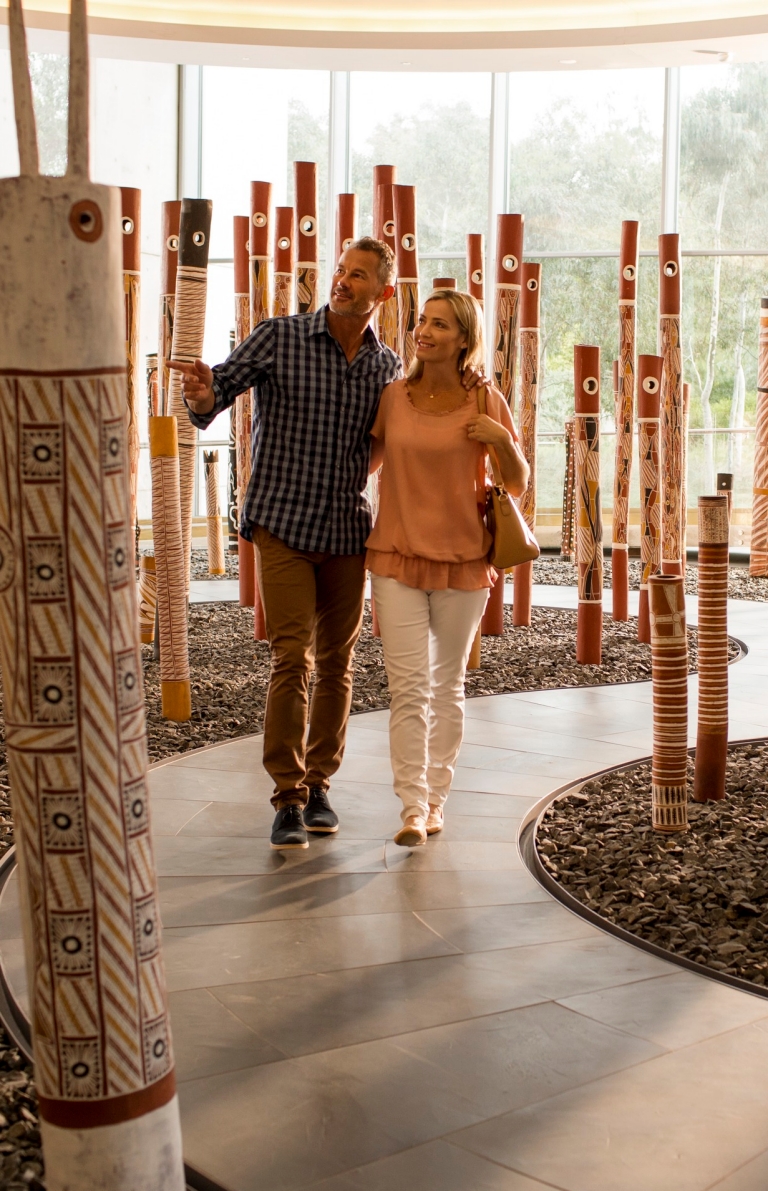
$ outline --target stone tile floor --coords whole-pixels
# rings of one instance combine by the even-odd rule
[[[229,1191],[544,1191],[764,1191],[768,1183],[768,1001],[693,975],[601,933],[550,899],[524,867],[517,848],[518,832],[542,796],[595,770],[648,754],[651,744],[650,690],[646,684],[496,696],[469,702],[466,734],[444,834],[414,853],[391,844],[400,806],[392,793],[385,711],[355,717],[332,798],[343,819],[339,836],[312,840],[309,852],[276,855],[266,846],[272,815],[259,737],[242,739],[160,765],[152,771],[153,814],[186,1159]],[[749,644],[749,655],[730,669],[732,739],[768,734],[768,623],[764,606],[733,601],[729,631]],[[25,997],[14,880],[0,901],[0,948],[7,975]],[[548,587],[535,593],[539,602],[574,607],[574,590]],[[692,739],[695,735],[696,677],[690,678]]]

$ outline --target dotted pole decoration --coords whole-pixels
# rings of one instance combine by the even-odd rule
[[[687,646],[684,582],[682,576],[662,575],[652,575],[649,580],[649,608],[651,633],[653,709],[652,812],[652,825],[655,830],[667,833],[688,830],[687,809],[688,651]]]
[[[575,502],[574,483],[574,418],[567,418],[564,425],[564,437],[565,457],[562,514],[561,547],[560,555],[564,560],[571,561],[575,552],[574,521]]]
[[[661,402],[661,424],[662,452],[661,456],[662,570],[664,574],[682,574],[684,565],[683,516],[682,508],[684,456],[684,417],[681,339],[681,281],[679,235],[672,233],[659,235],[659,331],[660,353],[664,360],[664,366]]]
[[[600,348],[589,345],[574,346],[574,375],[575,397],[574,434],[575,514],[577,542],[578,596],[576,659],[581,664],[601,665],[602,657],[602,637],[603,537],[600,486],[600,458],[599,435],[600,411]]]
[[[728,732],[728,663],[727,608],[729,520],[728,497],[724,494],[698,497],[698,667],[699,673],[698,724],[694,779],[694,799],[699,802],[724,798]]]
[[[646,644],[651,642],[649,611],[649,578],[660,570],[661,556],[660,464],[660,397],[663,373],[663,359],[659,356],[641,354],[638,358],[637,381],[637,396],[640,499],[641,580],[639,597],[638,640]]]
[[[612,619],[616,621],[628,621],[628,595],[629,591],[628,550],[629,507],[634,421],[636,335],[637,312],[638,238],[639,222],[629,220],[622,222],[619,269],[619,320],[620,334],[617,376],[616,437],[614,495],[612,526]]]

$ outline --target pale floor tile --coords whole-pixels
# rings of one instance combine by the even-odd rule
[[[161,836],[171,836],[175,835],[189,824],[210,805],[204,801],[169,798],[162,798],[151,792],[150,797],[150,807],[152,834],[155,839]]]
[[[707,1191],[764,1191],[768,1185],[768,1149],[752,1159],[724,1179],[708,1186]]]
[[[387,840],[385,847],[385,858],[387,870],[391,872],[409,872],[447,870],[458,872],[480,870],[496,870],[519,869],[524,867],[516,843],[478,842],[442,842],[439,835],[429,838],[425,847],[409,848],[394,844],[392,840]]]
[[[310,838],[308,849],[284,851],[271,850],[265,838],[226,836],[203,838],[192,835],[179,835],[172,837],[159,837],[156,842],[155,855],[158,876],[251,875],[284,871],[321,872],[368,872],[385,871],[384,840],[348,840],[323,837]]]
[[[200,769],[185,765],[177,764],[150,769],[148,779],[150,794],[154,798],[207,802],[213,801],[240,802],[268,801],[273,789],[273,785],[260,763],[252,773],[219,771],[215,769]]]
[[[286,1057],[282,1052],[260,1037],[238,1017],[233,1014],[207,989],[188,990],[169,994],[169,1005],[177,1079],[181,1081],[213,1075],[281,1060]]]
[[[307,1191],[426,1191],[552,1191],[543,1184],[487,1161],[442,1141],[436,1141],[403,1152],[370,1165],[312,1185]]]
[[[224,772],[248,772],[262,768],[263,746],[263,737],[259,735],[240,737],[202,750],[180,755],[174,766],[188,767],[199,769],[214,769]]]

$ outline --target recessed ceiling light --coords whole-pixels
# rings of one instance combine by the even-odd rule
[[[577,60],[573,59],[569,59],[565,60],[560,60],[560,64],[565,65],[571,65],[576,64]]]

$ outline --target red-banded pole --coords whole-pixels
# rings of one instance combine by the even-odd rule
[[[121,186],[122,210],[121,218],[123,255],[123,285],[125,308],[125,327],[126,349],[129,476],[131,523],[135,528],[138,547],[137,499],[140,450],[139,420],[140,362],[140,287],[141,265],[141,190]]]
[[[271,316],[270,276],[273,220],[272,213],[272,183],[254,180],[251,185],[250,239],[250,332],[254,331],[259,324]],[[265,619],[258,580],[258,572],[255,547],[251,544],[253,574],[254,639],[260,641],[267,639]],[[251,447],[251,435],[249,429],[248,442],[249,462]]]
[[[467,290],[483,307],[484,303],[484,236],[480,233],[468,233],[466,237],[466,254]]]
[[[204,461],[204,476],[206,495],[207,546],[209,575],[224,575],[226,571],[224,559],[224,543],[219,496],[219,450],[203,451]]]
[[[688,659],[684,583],[682,576],[654,575],[649,578],[649,607],[651,632],[653,713],[652,808],[652,825],[655,830],[671,833],[687,830],[687,739],[688,717]]]
[[[418,318],[419,298],[419,272],[416,227],[416,190],[414,186],[395,185],[393,189],[397,272],[398,326],[398,348],[407,374],[415,349],[413,334]]]
[[[693,795],[697,802],[724,798],[728,735],[728,657],[727,612],[729,535],[729,512],[727,494],[698,497],[698,722]]]
[[[660,353],[664,360],[664,370],[661,403],[662,469],[662,568],[663,574],[682,574],[684,563],[683,523],[682,506],[684,451],[683,435],[684,419],[681,338],[681,277],[679,236],[676,232],[659,235],[659,333]]]
[[[291,315],[294,309],[294,298],[296,265],[295,258],[295,219],[293,207],[275,207],[274,268],[274,297],[272,311],[273,317],[283,317]]]
[[[387,165],[376,165],[373,172],[373,220],[372,231],[373,237],[380,240],[388,246],[397,257],[394,218],[394,186],[397,181],[397,171],[395,166]],[[394,295],[379,307],[378,317],[378,334],[381,342],[396,352],[398,348],[398,331],[399,325],[397,288]]]
[[[357,210],[358,204],[357,193],[342,193],[337,195],[335,247],[336,253],[336,262],[340,258],[343,252],[347,250],[357,237]]]
[[[622,221],[619,269],[619,356],[617,372],[618,388],[616,428],[614,494],[612,524],[612,618],[616,621],[628,621],[628,604],[629,582],[628,549],[629,510],[634,422],[637,307],[637,285],[639,254],[638,244],[639,222],[632,220]]]
[[[294,165],[295,207],[295,224],[297,236],[296,300],[297,314],[310,313],[319,309],[319,255],[317,166],[315,162],[296,161]]]
[[[433,278],[432,289],[446,289],[457,290],[457,279],[453,277]]]
[[[651,644],[649,612],[649,579],[660,570],[661,557],[660,456],[660,400],[663,372],[662,356],[640,355],[637,361],[637,411],[640,502],[641,583],[639,596],[638,641]]]
[[[233,222],[234,245],[235,323],[235,348],[249,337],[251,326],[250,287],[250,216],[235,216]],[[235,403],[237,466],[237,514],[238,530],[251,472],[252,399],[251,389],[237,396]],[[251,542],[241,537],[238,533],[239,606],[244,607],[254,607],[255,569],[253,546]]]
[[[520,343],[520,401],[518,429],[521,449],[530,467],[528,484],[518,503],[520,511],[531,531],[535,533],[536,511],[536,445],[538,422],[540,347],[540,314],[541,264],[525,262],[522,269],[522,289]],[[533,563],[529,562],[516,566],[513,571],[513,626],[529,626],[531,622]]]
[[[47,1186],[53,1191],[69,1188],[184,1191],[184,1173],[161,941],[157,886],[148,807],[146,731],[130,505],[126,405],[126,349],[120,191],[89,181],[88,60],[85,3],[72,0],[70,31],[67,175],[39,177],[34,111],[20,0],[11,0],[9,15],[12,74],[21,176],[0,180],[0,257],[3,273],[0,305],[0,637],[5,733],[13,813],[37,1097]]]
[[[169,403],[170,371],[167,367],[167,360],[171,358],[175,299],[176,277],[178,258],[181,201],[163,202],[161,212],[161,253],[159,327],[158,336],[158,372],[159,406],[157,413],[162,416],[168,413]]]
[[[762,297],[760,307],[758,353],[757,397],[755,420],[755,433],[750,561],[750,575],[756,577],[768,577],[768,298]]]
[[[493,380],[507,401],[514,417],[516,369],[517,360],[524,232],[524,216],[520,214],[504,214],[498,215],[495,300],[495,320],[493,370]]]
[[[575,488],[578,582],[578,602],[576,660],[582,664],[600,665],[602,657],[602,634],[603,540],[600,488],[600,461],[599,438],[600,410],[600,350],[598,346],[578,345],[574,347],[574,380],[575,394],[574,439]]]

